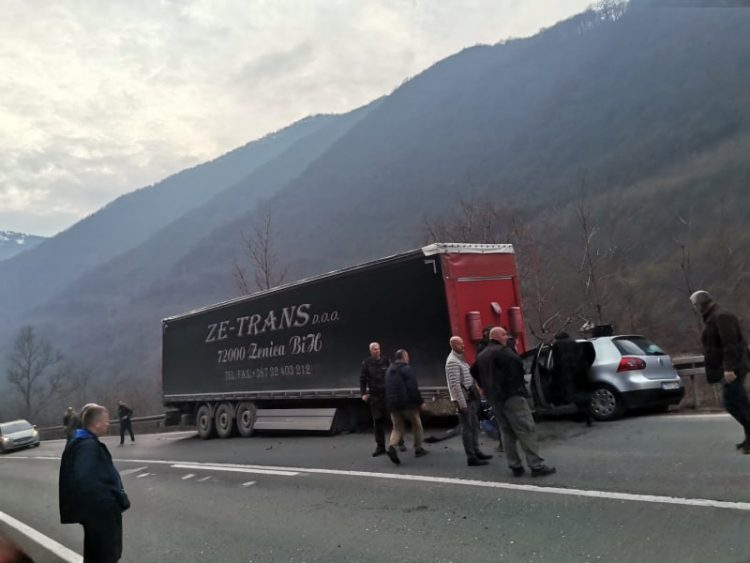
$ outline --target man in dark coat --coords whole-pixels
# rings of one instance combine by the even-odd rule
[[[134,441],[134,436],[132,426],[132,418],[133,410],[124,401],[118,401],[118,409],[117,409],[120,426],[120,446],[124,445],[125,433],[128,432],[133,443]]]
[[[376,448],[371,456],[376,457],[386,453],[385,438],[387,419],[385,400],[385,375],[390,364],[388,359],[382,357],[379,342],[372,342],[369,346],[370,355],[362,362],[360,376],[360,390],[362,400],[370,406],[373,422],[376,444]],[[407,451],[402,439],[398,445],[400,451]]]
[[[556,468],[547,466],[538,452],[538,444],[533,417],[527,399],[522,359],[506,345],[508,337],[507,331],[501,327],[494,327],[490,332],[490,342],[486,349],[477,357],[476,366],[480,383],[489,401],[493,404],[502,435],[502,439],[509,466],[514,476],[522,476],[525,472],[517,447],[520,443],[533,477],[549,475],[556,472]]]
[[[743,427],[745,436],[743,441],[737,444],[737,448],[750,455],[750,404],[744,384],[750,365],[747,342],[738,318],[734,315],[721,309],[708,292],[700,290],[694,293],[690,298],[692,304],[701,315],[705,325],[702,338],[706,376],[709,383],[722,383],[723,403],[728,413]]]
[[[587,426],[591,426],[592,421],[591,404],[591,386],[589,374],[590,367],[581,345],[569,336],[567,332],[560,332],[555,336],[555,340],[552,346],[553,374],[553,401],[559,404],[566,404],[572,402],[576,405],[579,413],[583,414]]]
[[[109,450],[98,438],[106,433],[109,426],[109,414],[106,408],[95,404],[90,404],[83,409],[81,415],[82,428],[77,430],[66,446],[62,456],[59,477],[59,508],[62,523],[80,523],[84,530],[84,563],[109,563],[119,561],[122,551],[122,512],[128,509],[130,505],[119,475],[113,464]]]
[[[395,361],[388,369],[386,375],[385,389],[386,405],[391,415],[393,428],[387,453],[391,461],[396,464],[401,463],[395,448],[404,435],[407,422],[411,424],[414,440],[414,449],[415,457],[421,457],[429,453],[422,447],[423,437],[423,430],[420,415],[420,409],[424,402],[421,396],[416,378],[409,364],[409,355],[406,350],[400,349],[395,353]]]

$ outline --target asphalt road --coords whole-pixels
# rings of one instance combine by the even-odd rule
[[[125,542],[123,562],[279,562],[340,561],[471,562],[478,561],[541,562],[611,561],[616,562],[750,562],[750,456],[737,453],[733,444],[741,438],[738,425],[726,416],[667,416],[631,418],[588,428],[567,421],[541,423],[542,454],[559,469],[555,476],[512,478],[501,455],[485,467],[467,468],[458,437],[427,446],[431,455],[417,460],[407,451],[399,468],[384,457],[371,458],[372,435],[312,436],[267,436],[203,442],[190,433],[137,436],[136,444],[117,447],[117,438],[106,438],[134,507],[124,515]],[[81,553],[82,531],[78,525],[60,525],[57,513],[57,474],[63,443],[51,440],[34,449],[0,456],[0,529],[25,545],[39,563],[76,560],[71,552]],[[71,551],[58,556],[8,525],[11,516]],[[486,452],[495,444],[485,440]]]

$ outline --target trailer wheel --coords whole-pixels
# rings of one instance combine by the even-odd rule
[[[236,421],[238,430],[241,436],[246,437],[250,437],[253,432],[256,419],[256,407],[254,403],[250,402],[241,402],[237,408]]]
[[[217,408],[215,414],[215,420],[216,432],[220,438],[229,438],[232,434],[234,426],[234,409],[231,404],[226,402],[220,404]]]
[[[210,405],[206,404],[202,404],[199,408],[196,414],[196,424],[198,435],[203,439],[208,439],[213,438],[216,432],[216,429],[213,418]]]

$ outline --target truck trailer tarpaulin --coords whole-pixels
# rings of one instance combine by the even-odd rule
[[[435,402],[448,397],[443,365],[449,351],[448,340],[454,334],[462,336],[467,344],[467,359],[471,362],[484,325],[505,325],[515,337],[519,353],[526,348],[515,259],[512,245],[434,244],[422,248],[295,282],[163,320],[163,390],[165,406],[195,422],[202,437],[231,435],[235,427],[244,435],[252,434],[257,409],[281,408],[338,407],[349,401],[359,401],[359,369],[370,342],[378,341],[385,356],[390,357],[399,348],[407,349],[426,400]]]

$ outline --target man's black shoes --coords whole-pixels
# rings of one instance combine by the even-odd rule
[[[481,459],[477,457],[471,457],[467,458],[467,465],[470,466],[479,466],[488,465],[489,462],[484,459]]]
[[[372,457],[378,457],[378,456],[386,454],[386,450],[384,446],[378,446],[372,454]]]
[[[517,477],[521,477],[525,474],[525,470],[523,466],[515,466],[510,468],[513,474],[513,476]]]
[[[540,477],[550,475],[556,473],[556,467],[551,467],[544,465],[537,467],[531,468],[531,473],[532,477]]]
[[[415,457],[422,457],[428,454],[429,452],[425,449],[422,447],[420,447],[415,449],[415,454],[414,452]]]
[[[400,464],[400,460],[398,456],[398,454],[395,447],[391,446],[389,446],[387,450],[387,454],[389,458],[393,463],[398,465]]]
[[[493,458],[493,455],[489,454],[486,454],[478,450],[475,453],[475,457],[480,460],[488,460]]]

